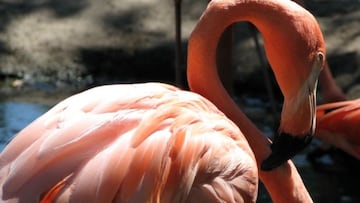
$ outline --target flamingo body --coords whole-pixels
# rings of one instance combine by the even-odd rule
[[[73,96],[58,104],[19,133],[0,156],[1,182],[3,200],[14,198],[19,202],[37,202],[50,190],[50,195],[45,195],[43,201],[47,198],[55,199],[55,202],[185,202],[223,201],[228,202],[255,201],[257,190],[257,172],[256,161],[246,140],[236,125],[227,118],[208,100],[194,93],[180,90],[172,86],[154,83],[130,85],[115,85],[98,87]]]
[[[355,99],[357,100],[353,100],[338,102],[336,102],[320,105],[317,108],[317,127],[315,132],[315,136],[324,141],[335,146],[340,148],[351,155],[360,160],[360,99]]]

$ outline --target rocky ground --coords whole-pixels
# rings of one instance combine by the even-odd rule
[[[174,79],[174,4],[172,0],[57,0],[0,0],[0,94],[1,98],[23,95],[27,91],[35,91],[38,95],[40,90],[45,92],[45,96],[57,92],[77,91],[92,85],[117,82],[163,81],[172,83]],[[308,8],[318,19],[325,35],[328,51],[328,60],[338,83],[345,92],[348,98],[360,97],[360,53],[360,2],[356,0],[308,0],[304,2]],[[241,85],[246,84],[249,94],[256,91],[265,92],[262,84],[263,78],[252,38],[245,23],[239,23],[236,27],[236,39],[234,59],[236,74],[236,87],[241,89]],[[182,42],[185,55],[188,36],[206,6],[207,0],[183,0],[183,19]]]

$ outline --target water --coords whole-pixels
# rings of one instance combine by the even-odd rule
[[[298,155],[293,159],[296,164],[305,184],[309,191],[315,202],[322,203],[356,203],[360,202],[360,194],[359,190],[360,186],[360,179],[357,171],[353,172],[344,171],[336,173],[332,172],[324,172],[323,169],[327,169],[331,170],[333,166],[323,167],[322,171],[315,170],[306,157],[306,151],[305,153]],[[0,105],[0,150],[2,150],[15,134],[39,116],[48,110],[51,106],[36,103],[16,102],[2,102]],[[264,106],[264,103],[257,101],[245,107],[245,112],[259,114],[268,112],[260,109],[259,106]],[[269,135],[272,133],[272,129],[270,119],[265,119],[260,115],[261,119],[256,122],[259,127]],[[267,203],[271,201],[263,187],[260,187],[259,192],[258,203]],[[308,151],[315,147],[317,142],[315,141],[308,149]],[[329,162],[325,156],[323,162],[325,163]],[[256,121],[256,116],[253,117]]]
[[[16,133],[25,127],[31,122],[49,109],[49,106],[41,104],[30,103],[20,102],[2,102],[0,105],[0,151],[2,151],[5,146],[12,138]]]

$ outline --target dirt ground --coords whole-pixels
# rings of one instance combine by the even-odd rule
[[[40,0],[0,0],[0,64],[1,94],[6,95],[12,92],[29,88],[50,91],[59,90],[80,89],[90,85],[117,82],[161,81],[174,82],[174,4],[172,0]],[[360,0],[306,0],[305,4],[318,20],[324,33],[327,45],[328,60],[338,83],[349,98],[360,97],[360,54]],[[246,85],[252,91],[257,90],[263,78],[252,38],[245,23],[239,23],[236,27],[235,61],[236,79],[237,85]],[[197,20],[206,6],[207,0],[183,0],[182,44],[185,56],[187,39]]]

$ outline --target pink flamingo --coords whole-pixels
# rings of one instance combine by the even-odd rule
[[[184,91],[170,85],[155,83],[103,86],[91,89],[68,98],[58,104],[23,130],[9,143],[0,156],[0,195],[3,202],[183,202],[256,202],[258,178],[263,182],[274,202],[308,202],[312,201],[294,165],[288,159],[307,144],[315,126],[315,94],[317,78],[325,62],[325,51],[323,38],[319,27],[314,17],[300,6],[287,0],[260,1],[230,0],[215,0],[210,2],[191,35],[188,50],[188,79],[192,92]],[[240,20],[253,22],[264,36],[266,52],[284,96],[284,102],[278,137],[271,146],[269,141],[241,111],[225,90],[219,79],[215,62],[216,54],[216,46],[222,32],[229,24]]]
[[[318,106],[316,117],[317,117],[317,127],[315,133],[316,137],[326,142],[343,150],[352,156],[359,160],[360,160],[360,139],[359,135],[360,131],[360,99],[353,100],[345,101],[329,103]]]

